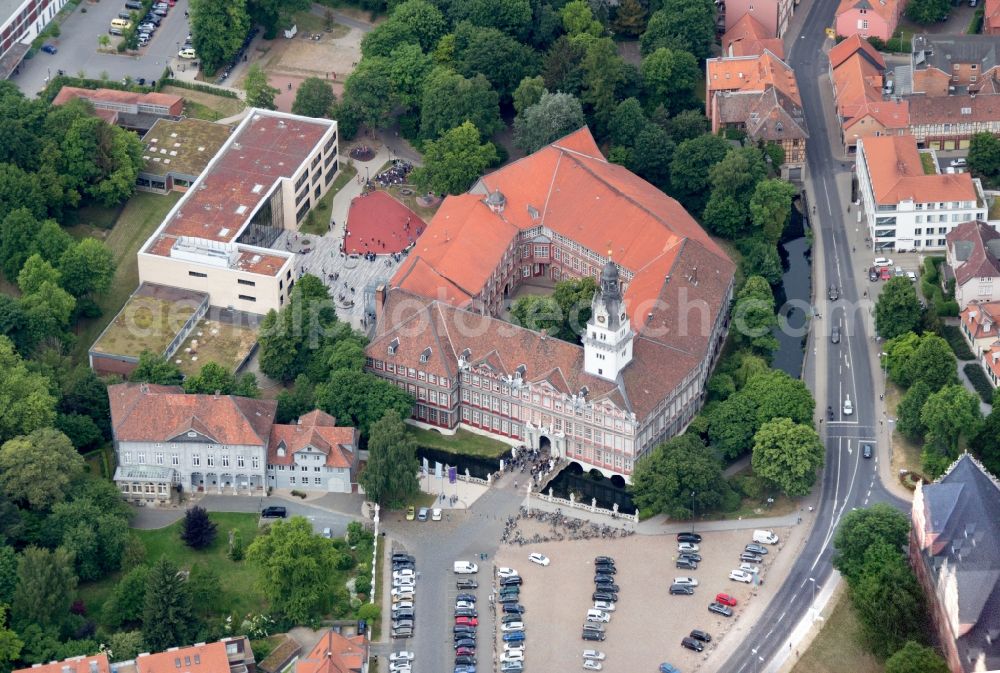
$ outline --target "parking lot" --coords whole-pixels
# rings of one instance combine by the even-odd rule
[[[135,55],[99,52],[98,37],[108,34],[109,24],[120,12],[125,10],[124,0],[105,0],[99,3],[84,2],[62,23],[60,38],[48,40],[57,47],[57,54],[38,53],[34,58],[24,61],[15,75],[10,78],[26,94],[33,95],[44,87],[48,77],[55,76],[59,68],[69,75],[75,76],[82,72],[87,77],[97,79],[105,75],[112,81],[119,81],[126,76],[152,81],[160,78],[166,66],[177,62],[176,55],[189,32],[185,11],[189,10],[188,0],[179,0],[163,20],[150,43]],[[112,38],[113,45],[120,38]]]
[[[686,673],[700,669],[747,608],[756,606],[756,594],[764,588],[728,580],[729,571],[739,566],[738,555],[751,540],[752,530],[705,533],[699,552],[703,558],[697,571],[675,569],[676,542],[673,536],[635,536],[624,539],[551,542],[521,546],[503,546],[497,553],[495,565],[516,568],[524,579],[520,601],[525,607],[525,671],[581,671],[583,649],[597,649],[606,654],[602,670],[616,672],[655,671],[661,662],[670,662]],[[615,581],[622,589],[603,642],[583,641],[580,634],[588,609],[593,608],[594,557],[601,555],[614,557],[617,570]],[[693,628],[709,632],[713,639],[701,654],[683,649],[679,643]],[[708,606],[721,591],[738,599],[732,618],[709,614]],[[669,596],[671,580],[682,575],[700,580],[693,596]],[[771,545],[759,572],[765,584],[780,549]],[[543,568],[528,561],[528,554],[536,551],[551,558],[551,565]],[[776,530],[780,537],[787,531]]]

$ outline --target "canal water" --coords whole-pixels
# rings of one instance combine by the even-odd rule
[[[800,202],[797,198],[793,205],[790,221],[779,249],[784,271],[781,285],[773,289],[778,310],[778,326],[772,331],[780,346],[773,356],[773,366],[787,373],[794,378],[800,378],[803,364],[806,331],[808,326],[807,313],[811,304],[811,247],[804,230],[809,225],[797,207]]]
[[[617,503],[620,513],[634,514],[636,509],[624,487],[616,486],[605,476],[597,479],[587,472],[575,473],[568,467],[562,470],[543,492],[547,494],[550,486],[555,497],[568,499],[570,492],[574,492],[577,502],[588,504],[595,498],[597,506],[607,509],[613,509],[613,505]]]
[[[464,475],[467,468],[472,477],[484,479],[490,474],[499,470],[500,466],[499,459],[492,459],[483,457],[460,455],[432,448],[418,446],[416,453],[419,463],[423,465],[423,459],[427,457],[432,473],[435,468],[435,463],[440,462],[444,465],[456,467],[458,474]]]

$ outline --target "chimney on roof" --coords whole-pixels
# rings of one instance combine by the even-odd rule
[[[540,331],[540,339],[544,342],[547,338],[547,328],[542,328]]]
[[[383,307],[386,297],[386,287],[384,283],[377,286],[375,290],[375,314],[374,316],[376,323],[381,319]]]
[[[217,389],[217,390],[214,391],[214,399],[219,399],[220,397],[221,391]]]

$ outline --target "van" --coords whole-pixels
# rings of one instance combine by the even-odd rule
[[[755,530],[753,533],[753,542],[760,544],[777,544],[779,540],[778,536],[775,535],[772,530]]]
[[[453,572],[456,574],[474,574],[478,572],[478,566],[472,562],[464,561],[454,561]]]
[[[591,622],[606,623],[610,621],[610,614],[604,611],[596,609],[589,609],[587,612],[586,621]]]
[[[116,18],[111,21],[111,26],[124,30],[131,27],[131,21],[126,19]]]

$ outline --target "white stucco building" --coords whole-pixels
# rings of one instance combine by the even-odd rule
[[[895,250],[902,251],[943,250],[946,246],[948,233],[962,223],[972,220],[985,220],[988,208],[980,181],[966,173],[940,174],[935,163],[933,172],[925,172],[915,138],[907,135],[866,137],[859,139],[856,157],[856,173],[862,213],[875,253]]]

